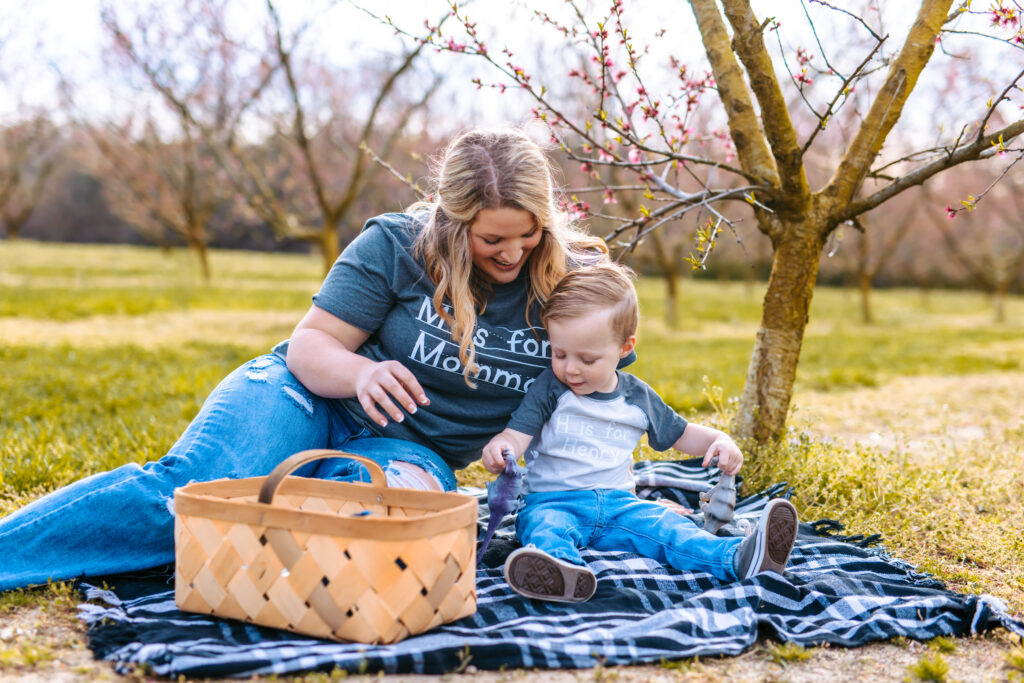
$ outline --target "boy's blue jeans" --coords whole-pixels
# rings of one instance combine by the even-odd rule
[[[131,464],[88,477],[51,493],[0,520],[0,590],[86,575],[91,576],[148,568],[173,561],[173,490],[190,482],[265,475],[292,453],[313,448],[339,449],[370,457],[384,468],[395,459],[420,466],[435,476],[448,491],[457,485],[451,469],[435,452],[412,442],[372,437],[337,402],[313,395],[288,371],[282,358],[268,353],[236,369],[214,389],[189,427],[163,458],[142,466]],[[362,465],[350,460],[328,459],[304,466],[296,473],[326,479],[368,479]]]
[[[633,552],[681,570],[706,572],[723,581],[732,582],[738,579],[733,566],[733,558],[742,537],[718,537],[697,527],[691,520],[660,504],[641,500],[631,491],[601,489],[534,493],[527,495],[517,516],[516,531],[522,545],[531,544],[555,557],[577,565],[586,565],[578,550],[583,547]]]

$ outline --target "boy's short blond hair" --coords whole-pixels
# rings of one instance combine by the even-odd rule
[[[612,331],[620,343],[636,334],[639,316],[638,298],[633,282],[636,274],[628,267],[615,263],[601,263],[581,267],[570,272],[557,284],[542,307],[541,318],[545,325],[552,321],[578,318],[598,310],[610,310]]]

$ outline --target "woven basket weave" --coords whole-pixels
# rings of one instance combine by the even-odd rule
[[[334,450],[302,451],[285,460],[267,477],[192,483],[175,491],[175,604],[183,610],[233,618],[328,639],[378,644],[391,643],[476,612],[475,573],[477,499],[459,494],[387,488],[383,471],[373,460]],[[333,456],[356,459],[369,469],[372,483],[347,483],[286,476],[304,463]]]

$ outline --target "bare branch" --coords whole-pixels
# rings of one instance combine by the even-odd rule
[[[1002,102],[1008,100],[1007,94],[1024,75],[1023,69],[1006,87],[998,97],[993,99],[979,126],[978,134],[976,140],[982,139],[989,120],[996,109]]]
[[[878,206],[884,202],[911,187],[922,184],[930,178],[939,173],[962,163],[989,157],[996,152],[994,145],[1001,139],[1009,141],[1024,133],[1024,119],[1009,125],[1002,129],[962,147],[907,174],[868,197],[851,202],[837,217],[838,222],[846,220]]]
[[[861,63],[858,65],[849,78],[843,78],[840,86],[832,100],[828,104],[825,114],[819,117],[819,124],[812,132],[801,148],[801,157],[805,154],[820,131],[824,129],[831,115],[836,104],[841,97],[848,95],[847,85],[852,81],[856,79],[861,72],[867,65],[882,46],[888,35],[885,35],[874,47]]]
[[[884,39],[871,29],[861,17],[847,10],[834,6],[829,3],[822,0],[810,0],[812,3],[824,6],[830,9],[847,15],[855,20],[863,26],[872,36],[877,42],[881,42]]]
[[[716,2],[712,0],[693,0],[690,4],[696,18],[708,58],[717,83],[720,97],[728,117],[730,133],[743,168],[767,185],[778,187],[781,181],[744,79],[741,67],[730,47],[730,40]]]
[[[890,132],[900,117],[907,99],[935,48],[935,39],[945,19],[952,0],[925,0],[899,54],[893,62],[885,81],[831,179],[821,194],[829,198],[830,208],[842,207],[851,201]],[[846,216],[857,215],[843,211]]]
[[[745,67],[753,90],[761,109],[761,117],[765,133],[777,166],[782,191],[788,203],[787,210],[802,211],[810,201],[810,189],[802,161],[800,148],[785,99],[782,94],[770,57],[764,44],[762,29],[757,21],[747,0],[723,0],[723,6],[727,17],[735,32],[732,43],[733,48]]]

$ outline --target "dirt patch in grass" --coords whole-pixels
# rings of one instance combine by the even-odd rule
[[[1002,443],[1009,437],[1024,437],[1024,372],[1002,372],[989,374],[948,377],[923,376],[898,378],[880,387],[849,390],[841,392],[802,392],[795,397],[792,425],[817,437],[838,439],[847,444],[868,443],[888,452],[898,448],[926,460],[949,450],[960,452],[987,443]]]
[[[178,312],[163,312],[146,315],[99,315],[68,321],[61,321],[15,317],[0,317],[0,336],[8,346],[55,346],[66,344],[91,348],[129,344],[149,349],[215,340],[236,345],[267,346],[288,337],[302,316],[302,311],[261,311],[199,310]]]

